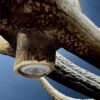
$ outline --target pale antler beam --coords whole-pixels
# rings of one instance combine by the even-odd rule
[[[77,27],[78,30],[84,34],[82,35],[85,35],[90,38],[93,40],[91,41],[99,42],[100,44],[100,32],[97,27],[93,22],[88,19],[90,18],[88,18],[78,9],[77,8],[75,2],[74,4],[74,0],[54,0],[56,3],[59,9],[61,9],[62,13],[62,16],[67,20],[68,20]]]

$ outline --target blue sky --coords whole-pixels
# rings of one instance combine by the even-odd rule
[[[85,13],[99,28],[100,26],[100,0],[81,0],[82,10],[83,8],[83,13]]]
[[[46,92],[42,86],[39,82],[38,80],[32,79],[28,79],[14,73],[13,70],[14,58],[13,58],[6,56],[0,55],[0,100],[52,100],[52,99]],[[99,17],[100,19],[100,12],[99,14],[100,6],[100,0],[82,0],[81,4],[83,8],[84,11],[83,11],[96,25],[100,26]],[[64,49],[60,49],[59,52],[66,57],[78,65],[79,65],[84,68],[99,75],[100,75],[100,70],[98,70],[91,65],[75,56],[72,54],[63,50]],[[89,98],[81,94],[59,84],[48,78],[47,78],[52,85],[57,89],[67,95],[78,98]]]

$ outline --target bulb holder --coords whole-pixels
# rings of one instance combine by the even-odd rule
[[[19,74],[20,74],[25,77],[30,78],[39,78],[49,74],[51,71],[52,73],[52,71],[54,68],[54,63],[50,63],[49,61],[49,63],[45,61],[39,61],[41,62],[33,61],[24,61],[14,66],[14,71],[18,73]]]
[[[52,42],[51,39],[47,38],[41,33],[37,32],[36,34],[34,30],[32,34],[31,33],[27,34],[29,33],[19,33],[17,36],[17,40],[16,53],[15,60],[14,71],[26,77],[31,78],[39,78],[49,74],[54,68],[55,58],[55,54],[57,47],[56,49],[55,42]]]

